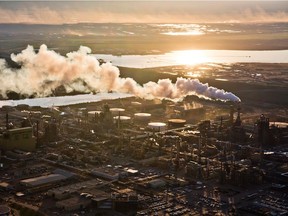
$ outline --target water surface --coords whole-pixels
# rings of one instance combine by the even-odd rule
[[[288,50],[265,50],[261,51],[241,50],[184,50],[180,51],[175,51],[163,54],[145,55],[126,55],[118,56],[106,54],[95,54],[96,58],[111,62],[115,65],[124,67],[135,68],[142,68],[161,67],[165,66],[186,65],[193,65],[205,63],[288,63]]]
[[[52,107],[53,106],[64,106],[68,105],[85,103],[96,102],[104,100],[123,98],[129,97],[133,96],[131,94],[117,93],[99,93],[95,95],[91,94],[85,94],[70,96],[47,97],[43,98],[23,99],[19,100],[4,100],[0,101],[0,107],[7,105],[12,106],[16,106],[20,104],[26,104],[30,106]]]

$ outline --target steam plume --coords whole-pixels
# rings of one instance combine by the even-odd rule
[[[202,83],[196,79],[177,78],[176,84],[169,79],[162,79],[157,82],[149,82],[141,86],[133,78],[121,78],[119,69],[108,62],[100,65],[98,61],[94,56],[90,55],[91,49],[87,47],[81,46],[78,51],[71,52],[63,56],[52,50],[47,49],[47,45],[41,45],[38,53],[35,52],[33,47],[29,45],[20,54],[11,54],[11,59],[17,63],[21,64],[21,69],[12,69],[6,66],[6,62],[0,58],[0,83],[1,81],[0,93],[3,97],[7,97],[8,92],[13,91],[21,94],[27,96],[33,95],[39,97],[51,95],[57,87],[64,86],[67,92],[75,91],[86,92],[105,92],[110,91],[126,93],[130,93],[142,98],[150,99],[157,98],[167,98],[175,100],[183,98],[187,95],[195,95],[202,98],[226,101],[241,101],[238,97],[233,94]]]

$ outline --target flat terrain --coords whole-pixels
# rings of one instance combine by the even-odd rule
[[[121,76],[126,77],[133,77],[138,82],[142,84],[152,80],[153,81],[157,81],[158,79],[169,78],[173,80],[180,76],[188,78],[196,78],[205,83],[207,82],[209,85],[232,92],[241,98],[243,102],[256,103],[258,106],[270,104],[274,104],[286,106],[288,105],[288,97],[287,99],[288,85],[288,64],[276,64],[254,63],[240,63],[231,65],[223,64],[204,65],[190,66],[178,66],[143,69],[138,69],[120,68]]]
[[[7,57],[14,52],[20,52],[29,44],[37,48],[42,44],[46,44],[49,48],[54,49],[58,52],[65,54],[70,51],[77,50],[81,44],[90,47],[93,53],[124,55],[122,54],[134,54],[163,53],[175,50],[200,49],[257,50],[279,50],[288,49],[288,40],[287,23],[247,24],[170,24],[166,25],[154,24],[88,24],[41,25],[11,24],[0,24],[0,57]],[[188,32],[195,32],[190,35],[180,35]],[[171,32],[177,35],[170,35]]]
[[[10,64],[14,66],[10,59],[10,54],[19,52],[25,48],[28,44],[33,45],[36,50],[41,44],[45,44],[51,49],[62,54],[77,50],[81,44],[90,47],[93,53],[120,55],[129,54],[158,54],[176,50],[199,49],[255,50],[279,50],[288,49],[288,23],[244,24],[182,24],[178,25],[140,24],[88,24],[42,25],[10,24],[0,24],[0,58],[5,58]],[[120,77],[131,77],[141,84],[163,78],[169,78],[173,80],[180,76],[188,78],[196,78],[213,86],[233,93],[240,97],[243,103],[254,108],[269,109],[283,110],[283,115],[287,115],[288,95],[288,64],[246,63],[238,63],[236,64],[206,64],[194,66],[178,66],[140,69],[120,68]],[[194,31],[198,34],[181,36],[182,32]],[[181,34],[177,36],[166,34],[170,32]],[[10,94],[11,98],[17,98],[17,95]]]

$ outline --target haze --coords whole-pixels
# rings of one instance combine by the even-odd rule
[[[116,1],[86,1],[82,2],[78,1],[28,1],[0,1],[0,23],[20,23],[43,24],[83,23],[157,23],[211,23],[232,22],[236,23],[241,22],[288,22],[288,6],[287,1],[194,1]]]

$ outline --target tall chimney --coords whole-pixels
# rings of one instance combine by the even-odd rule
[[[230,105],[230,125],[233,125],[234,117],[234,109],[233,105]]]
[[[8,130],[9,119],[8,110],[6,113],[6,130]]]

